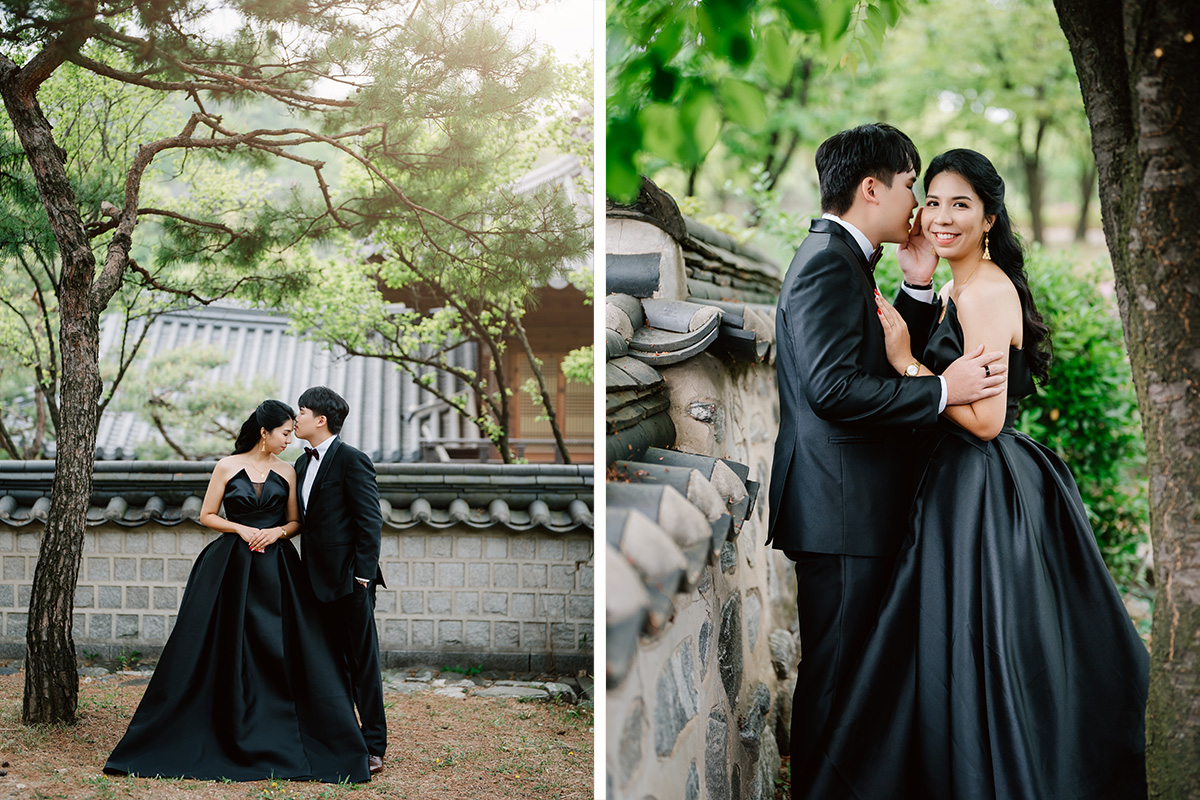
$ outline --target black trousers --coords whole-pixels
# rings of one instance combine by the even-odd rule
[[[837,787],[842,784],[824,759],[822,735],[830,720],[840,679],[857,660],[877,619],[880,605],[890,581],[895,560],[892,556],[878,558],[788,551],[788,557],[795,560],[801,653],[792,712],[791,741],[791,788],[793,800],[829,800],[838,796]]]
[[[367,750],[370,755],[382,757],[386,752],[387,734],[377,630],[374,616],[376,581],[372,580],[367,588],[356,582],[354,590],[349,594],[324,605],[331,631],[336,634],[344,656]]]

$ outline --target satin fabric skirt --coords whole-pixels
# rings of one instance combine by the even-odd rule
[[[309,779],[331,782],[369,780],[366,747],[355,716],[347,670],[332,647],[304,568],[291,541],[272,543],[264,553],[253,553],[238,536],[227,533],[209,544],[196,559],[183,597],[177,621],[129,729],[108,760],[105,773],[218,780]]]
[[[1101,557],[1072,475],[1052,451],[1009,428],[987,443],[944,421],[929,443],[930,456],[911,511],[909,539],[901,551],[876,629],[860,661],[840,690],[826,741],[825,785],[813,798],[957,800],[1041,800],[1145,798],[1144,725],[1149,659]]]

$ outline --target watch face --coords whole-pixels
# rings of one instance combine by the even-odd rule
[[[911,364],[906,368],[905,372],[907,376],[912,377],[916,377],[919,372],[919,366],[916,364]]]

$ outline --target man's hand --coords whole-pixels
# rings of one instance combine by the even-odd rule
[[[941,375],[946,380],[947,394],[947,406],[966,405],[976,401],[1001,394],[1006,388],[1006,378],[1007,366],[1000,363],[1004,355],[1001,351],[985,352],[982,344],[973,353],[964,355],[952,363]]]
[[[911,285],[922,286],[931,284],[938,262],[938,257],[933,254],[931,244],[924,235],[921,225],[922,208],[918,208],[907,241],[900,244],[897,251],[898,260],[906,281]]]
[[[369,579],[357,578],[356,576],[355,580],[364,587],[369,586]]]

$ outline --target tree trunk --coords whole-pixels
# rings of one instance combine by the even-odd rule
[[[1117,293],[1143,421],[1149,473],[1151,535],[1154,546],[1157,595],[1152,629],[1153,645],[1147,724],[1147,763],[1151,798],[1200,798],[1200,573],[1200,505],[1195,494],[1200,478],[1200,346],[1195,331],[1200,331],[1200,224],[1200,25],[1200,4],[1192,0],[1054,0],[1060,22],[1071,48],[1093,134],[1105,235],[1114,266]]]
[[[102,388],[98,364],[100,303],[92,290],[97,265],[64,166],[64,153],[53,140],[51,128],[36,99],[38,80],[61,56],[40,54],[20,70],[9,60],[0,55],[0,93],[30,165],[63,261],[58,292],[62,370],[60,421],[57,428],[57,458],[50,506],[33,581],[26,633],[26,675],[22,719],[25,724],[74,722],[78,685],[72,630],[73,599],[81,556],[87,508],[91,495],[97,424],[97,404]]]
[[[537,359],[533,351],[526,332],[518,316],[511,312],[508,319],[522,346],[528,362],[535,378],[552,431],[560,458],[564,464],[572,464],[570,455],[559,425],[556,410],[556,404],[550,394]]]
[[[1044,243],[1045,239],[1043,212],[1044,176],[1040,156],[1040,148],[1049,123],[1047,119],[1038,119],[1033,149],[1029,151],[1025,148],[1023,138],[1019,134],[1018,143],[1027,187],[1031,221],[1032,237],[1035,242]]]

